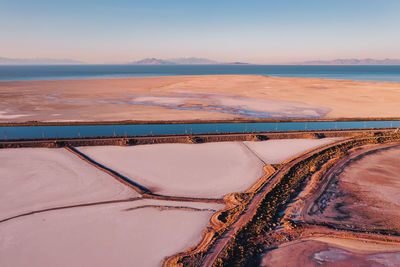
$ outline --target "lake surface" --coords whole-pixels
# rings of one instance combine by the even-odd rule
[[[85,79],[90,78],[142,77],[161,76],[192,75],[215,75],[219,74],[252,75],[265,75],[281,77],[310,77],[349,80],[376,81],[393,81],[400,82],[400,66],[385,66],[381,65],[359,66],[306,66],[284,65],[64,65],[42,66],[0,66],[0,81],[37,80]]]
[[[0,127],[0,140],[19,139],[56,138],[97,137],[128,136],[163,135],[182,134],[233,133],[271,132],[278,131],[320,130],[339,129],[354,129],[383,128],[400,127],[400,121],[330,121],[320,122],[314,121],[312,122],[287,122],[239,123],[210,123],[188,124],[159,124],[129,125],[90,125],[68,126],[26,126]]]

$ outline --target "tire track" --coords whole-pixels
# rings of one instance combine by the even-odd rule
[[[143,199],[138,197],[139,198],[132,198],[120,200],[113,200],[96,202],[79,204],[63,206],[43,209],[32,211],[17,215],[7,218],[0,220],[0,224],[1,223],[18,218],[27,216],[46,212],[51,211],[67,209],[75,208],[80,207],[85,207],[101,205],[118,203],[129,202],[137,201]]]

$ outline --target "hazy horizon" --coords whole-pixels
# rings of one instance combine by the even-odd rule
[[[330,2],[314,0],[297,1],[293,0],[273,1],[215,1],[207,0],[198,2],[178,0],[166,1],[157,0],[143,1],[109,0],[67,1],[55,1],[41,0],[33,2],[27,0],[1,1],[0,26],[2,34],[0,45],[1,57],[14,58],[33,58],[74,59],[90,64],[119,64],[153,57],[163,59],[186,57],[206,58],[222,62],[240,61],[256,64],[286,64],[304,61],[344,59],[353,58],[396,59],[400,58],[400,36],[396,33],[400,27],[400,1],[392,0],[339,0]]]
[[[400,65],[400,59],[390,58],[384,58],[380,59],[372,58],[365,58],[359,59],[353,58],[339,59],[341,58],[333,59],[329,59],[309,60],[293,62],[269,63],[257,63],[231,60],[231,61],[222,62],[216,61],[211,58],[183,57],[179,58],[143,58],[140,60],[121,62],[107,63],[92,63],[69,58],[5,58],[0,56],[0,66],[3,65],[133,65],[137,64],[140,65],[158,65],[153,63],[143,62],[141,61],[156,60],[168,62],[169,63],[161,63],[160,65],[166,65],[170,64],[175,65],[213,65],[217,64],[222,65],[266,65]],[[197,61],[211,61],[209,62],[201,62],[193,63],[192,60]],[[184,59],[190,60],[188,62],[179,62]]]

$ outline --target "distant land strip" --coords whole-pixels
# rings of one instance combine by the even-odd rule
[[[292,122],[321,122],[344,121],[399,121],[400,117],[356,117],[352,118],[346,117],[348,118],[307,118],[285,119],[272,119],[250,118],[237,118],[233,119],[211,120],[152,120],[148,121],[142,120],[134,120],[112,121],[81,121],[55,122],[37,121],[15,122],[0,122],[0,127],[27,126],[64,126],[97,125],[129,125],[133,124],[140,125],[167,124],[196,124],[219,123],[257,123]]]

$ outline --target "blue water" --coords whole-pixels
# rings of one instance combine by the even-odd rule
[[[283,65],[57,65],[53,66],[0,66],[0,81],[37,80],[50,80],[73,79],[125,77],[173,76],[176,75],[214,75],[216,74],[265,75],[281,77],[308,77],[350,80],[375,81],[393,81],[400,82],[400,66],[326,66],[305,66]]]
[[[333,121],[319,122],[315,121],[313,122],[280,122],[276,123],[272,122],[262,123],[211,123],[189,124],[156,124],[134,125],[91,125],[69,126],[28,126],[0,127],[0,140],[19,139],[61,138],[92,137],[132,136],[159,135],[184,134],[231,133],[240,133],[286,131],[313,130],[348,129],[389,128],[396,127],[400,127],[400,121]]]

